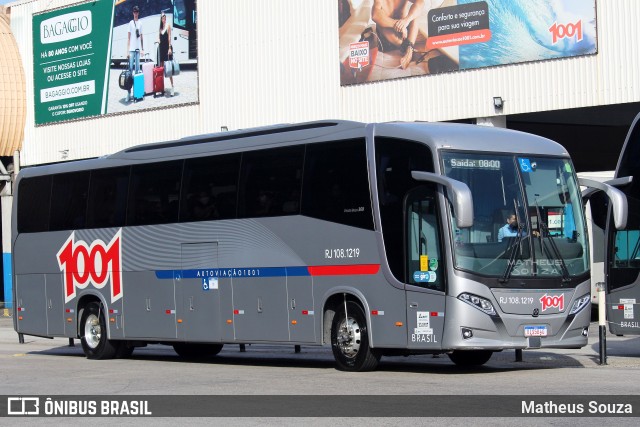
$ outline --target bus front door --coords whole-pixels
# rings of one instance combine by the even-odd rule
[[[412,191],[406,196],[405,205],[406,242],[405,246],[406,260],[405,269],[406,281],[406,288],[408,349],[437,349],[441,347],[444,324],[445,301],[444,288],[445,278],[443,261],[441,257],[442,251],[438,230],[437,200],[433,191],[427,187],[421,187]]]
[[[609,328],[612,333],[618,335],[640,335],[640,230],[624,230],[615,232],[615,238],[613,247],[614,255],[609,267],[607,305],[607,316],[609,323]]]

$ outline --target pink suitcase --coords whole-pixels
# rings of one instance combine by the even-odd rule
[[[153,85],[153,74],[154,62],[149,58],[147,54],[143,63],[142,64],[142,71],[144,75],[144,90],[145,94],[150,94],[154,92]]]

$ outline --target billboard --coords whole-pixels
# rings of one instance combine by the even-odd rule
[[[419,76],[501,65],[593,54],[597,53],[596,32],[596,0],[483,0],[338,0],[341,86],[399,78]]]
[[[196,31],[196,0],[94,0],[34,15],[33,20],[34,87],[35,124],[40,125],[109,114],[170,107],[198,102],[197,48]],[[120,74],[130,68],[128,47],[139,46],[140,65],[137,71],[143,75],[144,90],[142,96],[134,98],[132,90],[124,90],[119,86]],[[179,63],[180,73],[165,75],[163,58],[167,56],[167,45],[172,47],[173,58]],[[131,28],[136,28],[136,34],[131,34]],[[137,14],[132,12],[137,5]],[[156,77],[152,74],[156,67]],[[159,66],[163,66],[161,74]],[[165,48],[164,55],[161,46]]]

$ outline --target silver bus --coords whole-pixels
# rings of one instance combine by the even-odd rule
[[[224,344],[261,343],[331,346],[338,369],[352,371],[374,370],[383,355],[446,354],[458,365],[481,365],[503,349],[576,348],[586,345],[590,314],[590,280],[588,244],[578,182],[569,156],[562,146],[543,138],[519,132],[459,124],[395,123],[366,124],[346,121],[323,121],[220,133],[134,147],[102,158],[22,169],[17,180],[13,217],[14,322],[17,333],[37,336],[79,338],[87,358],[100,359],[129,356],[136,347],[153,343],[170,344],[181,357],[215,356]],[[613,199],[617,216],[624,210],[619,198]]]
[[[640,114],[635,118],[627,135],[617,166],[615,174],[615,180],[609,183],[618,187],[626,196],[628,203],[628,219],[625,229],[616,229],[611,218],[607,222],[606,235],[607,243],[605,247],[606,295],[607,317],[610,332],[617,335],[640,335],[640,181]]]

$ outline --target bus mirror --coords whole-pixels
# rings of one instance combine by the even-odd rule
[[[582,186],[589,187],[587,190],[583,191],[583,198],[586,192],[590,192],[591,187],[605,192],[609,198],[613,209],[614,225],[619,230],[626,228],[628,212],[627,199],[624,193],[611,185],[594,180],[585,178],[579,178],[579,184]]]
[[[456,220],[456,224],[458,228],[467,228],[473,226],[473,203],[471,191],[465,183],[440,175],[428,172],[418,171],[411,172],[413,178],[419,181],[432,182],[444,186],[447,190],[446,194],[453,208]]]

